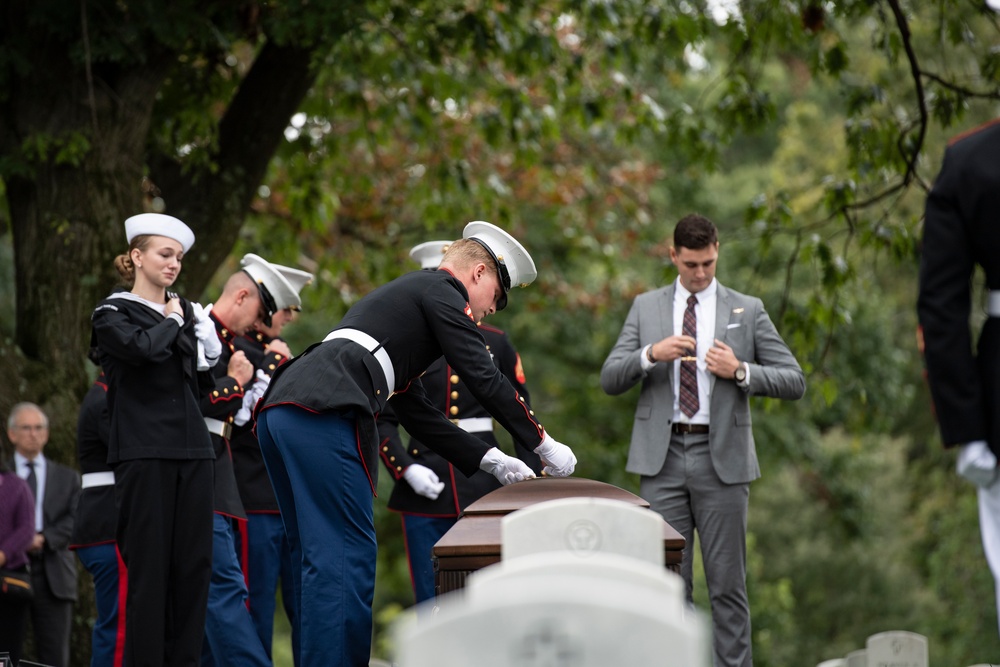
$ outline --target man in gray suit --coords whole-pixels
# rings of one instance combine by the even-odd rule
[[[77,597],[77,571],[74,557],[68,548],[72,532],[77,499],[82,485],[77,471],[46,458],[41,452],[48,440],[48,418],[39,406],[24,401],[13,406],[8,419],[7,434],[15,449],[13,468],[19,476],[26,480],[35,498],[36,535],[29,550],[33,595],[31,606],[31,619],[34,635],[35,658],[40,663],[54,667],[68,667],[72,609]]]
[[[609,395],[618,395],[643,382],[635,416],[626,471],[641,475],[639,494],[693,545],[694,530],[698,531],[711,603],[715,667],[744,667],[752,665],[750,613],[746,590],[746,538],[749,483],[761,476],[751,428],[750,395],[798,400],[805,392],[805,380],[801,368],[769,318],[760,299],[729,290],[714,279],[719,246],[715,224],[700,215],[688,215],[676,224],[670,255],[679,273],[676,283],[637,296],[618,339],[602,367],[601,385]],[[680,569],[686,584],[688,603],[692,604],[692,553],[687,549]]]

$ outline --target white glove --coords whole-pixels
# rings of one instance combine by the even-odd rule
[[[480,464],[480,469],[494,475],[503,485],[507,485],[536,477],[534,473],[522,460],[507,455],[494,446],[486,452]]]
[[[554,440],[551,436],[546,433],[542,442],[536,447],[535,452],[546,466],[543,470],[545,474],[557,477],[565,477],[571,475],[574,471],[577,460],[571,449],[567,446]]]
[[[959,475],[969,481],[981,487],[988,487],[997,479],[997,458],[987,445],[986,441],[974,441],[960,447],[956,468]]]
[[[413,489],[417,494],[433,500],[437,498],[445,485],[441,482],[435,472],[421,464],[410,464],[404,472],[403,476],[406,481]]]
[[[191,303],[195,321],[194,329],[198,342],[197,367],[200,372],[215,366],[221,354],[221,342],[216,332],[215,324],[208,315],[212,308],[212,303],[206,309],[197,303]]]
[[[241,426],[247,423],[250,419],[257,402],[265,392],[269,384],[270,378],[262,369],[256,369],[256,378],[248,391],[245,390],[241,407],[234,417],[234,422],[237,426]]]

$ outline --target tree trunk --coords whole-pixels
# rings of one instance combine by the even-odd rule
[[[10,211],[15,264],[16,324],[13,344],[0,346],[0,363],[13,368],[20,381],[0,386],[0,413],[6,415],[13,404],[26,399],[42,405],[53,423],[47,453],[59,461],[75,464],[75,429],[77,406],[89,382],[85,361],[89,340],[89,314],[96,303],[107,294],[117,279],[112,258],[126,249],[121,213],[142,211],[142,182],[145,146],[156,93],[173,59],[167,53],[156,62],[149,62],[140,70],[124,71],[111,67],[93,73],[93,86],[68,57],[71,50],[42,42],[35,51],[35,75],[29,80],[15,80],[3,104],[0,150],[20,161],[13,173],[5,176],[6,196]]]

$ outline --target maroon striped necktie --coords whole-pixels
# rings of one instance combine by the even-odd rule
[[[699,410],[699,399],[697,381],[697,369],[695,360],[681,360],[680,365],[680,384],[679,403],[682,413],[690,418]],[[695,306],[698,302],[696,296],[692,294],[687,301],[687,307],[684,314],[682,334],[697,339],[696,332],[697,332],[695,311]],[[692,350],[690,356],[695,357],[695,351]]]

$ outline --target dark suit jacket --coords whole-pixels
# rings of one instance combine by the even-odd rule
[[[928,379],[944,443],[949,446],[985,439],[996,454],[1000,455],[1000,388],[997,380],[1000,367],[1000,317],[986,319],[976,353],[969,324],[972,305],[970,280],[977,264],[983,267],[987,288],[1000,291],[1000,118],[953,139],[945,153],[941,170],[927,199],[921,255],[918,314],[923,336]]]
[[[46,578],[54,596],[62,600],[77,601],[77,573],[76,562],[69,547],[73,530],[75,513],[81,486],[79,472],[46,458],[46,474],[43,504],[43,534],[45,543],[42,554]],[[10,460],[10,466],[14,470],[14,461]]]
[[[750,363],[750,383],[747,389],[740,388],[734,380],[711,377],[710,398],[710,449],[714,468],[722,481],[728,484],[746,483],[759,478],[760,472],[752,433],[749,400],[751,395],[798,400],[805,392],[805,382],[802,370],[771,321],[760,299],[737,292],[718,284],[715,337],[730,346],[738,359]],[[634,302],[618,339],[601,370],[601,385],[610,396],[622,393],[641,381],[642,389],[635,414],[627,471],[644,475],[657,475],[662,468],[668,451],[673,415],[673,363],[659,363],[644,375],[640,357],[643,348],[673,334],[673,303],[675,284],[639,295]]]

